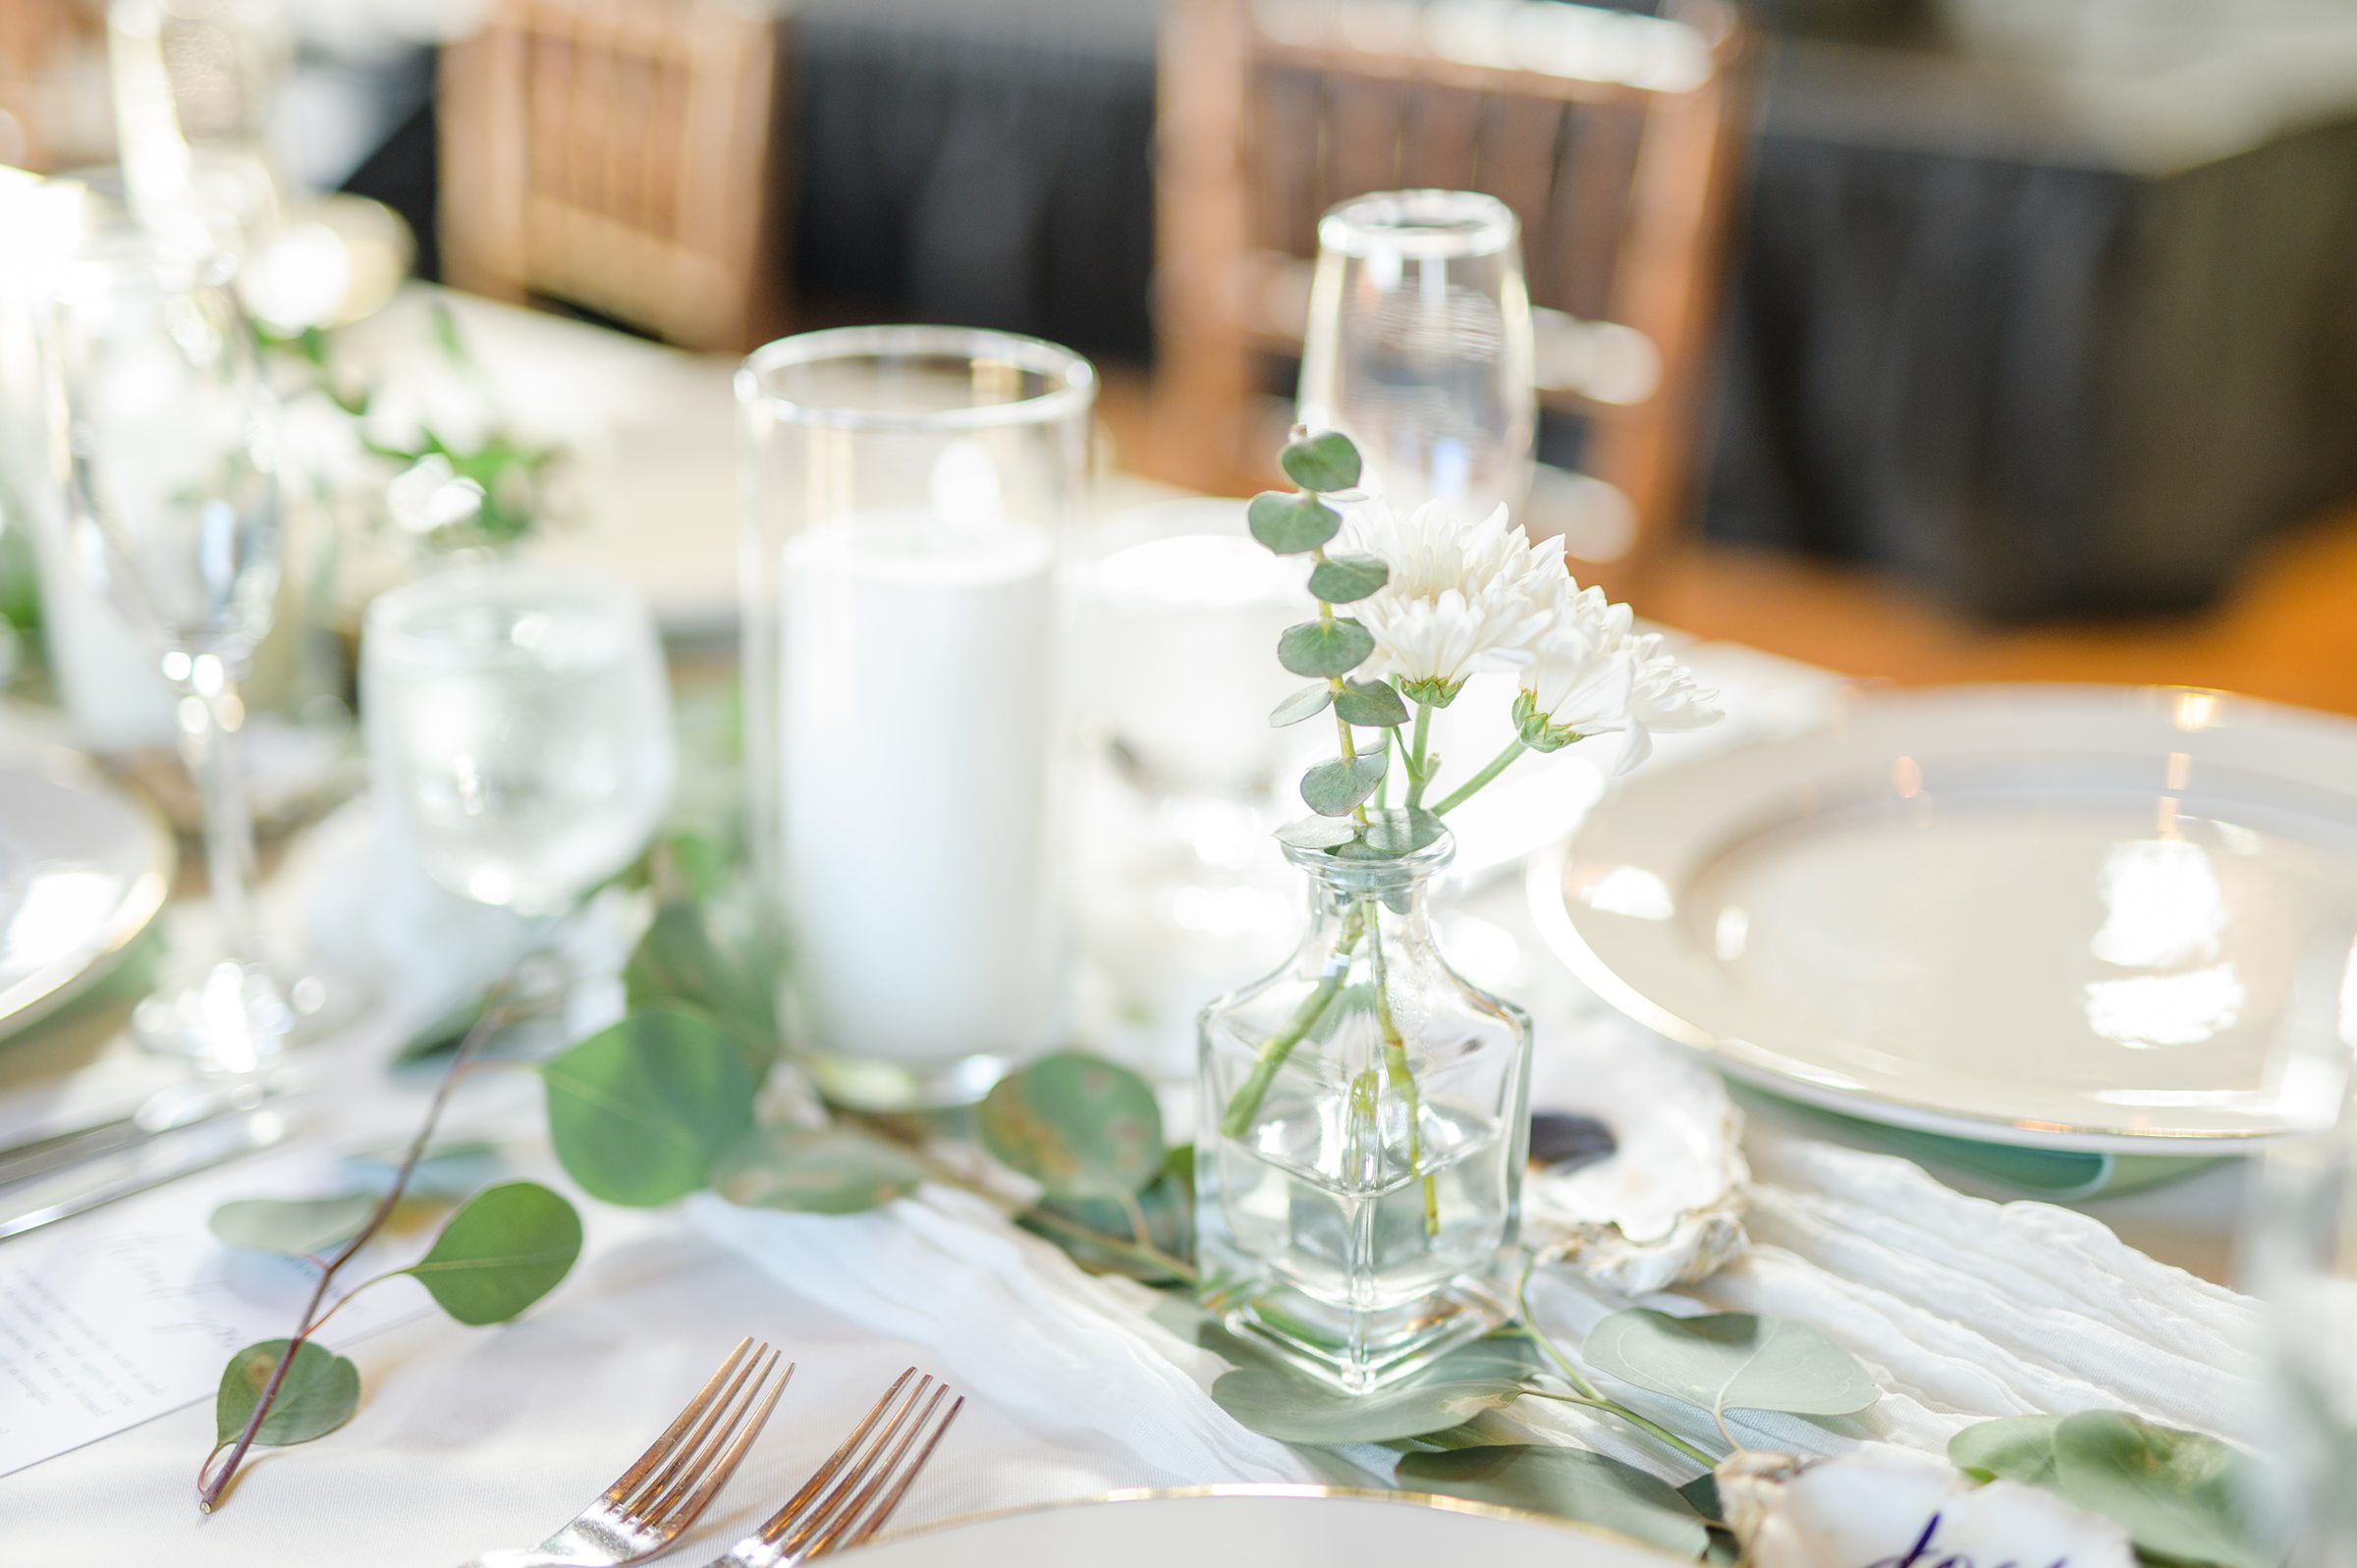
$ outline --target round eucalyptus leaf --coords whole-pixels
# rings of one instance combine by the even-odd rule
[[[660,908],[627,962],[623,975],[628,1003],[634,1011],[673,1004],[703,1011],[724,1027],[741,1050],[755,1078],[765,1074],[778,1053],[781,1035],[773,978],[778,966],[757,934],[757,919],[723,899],[693,903],[674,902]]]
[[[1372,795],[1382,783],[1388,768],[1388,747],[1359,752],[1349,763],[1339,758],[1313,766],[1304,774],[1300,787],[1301,798],[1319,815],[1341,818]]]
[[[2289,1543],[2256,1504],[2262,1492],[2252,1460],[2216,1437],[2158,1426],[2123,1412],[2088,1411],[2063,1418],[2054,1432],[2055,1487],[2067,1500],[2121,1525],[2138,1550],[2181,1563],[2217,1565],[2220,1568],[2278,1568]]]
[[[220,1241],[230,1246],[298,1257],[311,1256],[356,1236],[375,1211],[380,1197],[364,1192],[310,1199],[241,1199],[219,1205],[208,1217],[208,1227]]]
[[[1309,592],[1318,599],[1331,604],[1355,603],[1379,591],[1389,579],[1389,567],[1380,559],[1367,555],[1345,554],[1330,556],[1314,566],[1308,579]]]
[[[1305,676],[1330,678],[1346,676],[1373,654],[1374,636],[1354,620],[1340,617],[1331,622],[1308,622],[1291,626],[1280,635],[1279,661],[1288,672]]]
[[[1542,1513],[1605,1529],[1690,1559],[1700,1556],[1709,1538],[1706,1526],[1680,1491],[1646,1472],[1601,1454],[1575,1448],[1540,1445],[1494,1445],[1409,1455],[1399,1463],[1396,1479],[1402,1489],[1423,1490],[1498,1506]]]
[[[1950,1439],[1946,1455],[1957,1468],[1981,1480],[2004,1479],[2052,1489],[2056,1484],[2055,1434],[2063,1418],[2057,1416],[2040,1415],[1983,1421],[1958,1432]]]
[[[657,1206],[706,1187],[712,1162],[750,1129],[755,1083],[740,1049],[712,1022],[697,1013],[666,1007],[632,1014],[542,1064],[550,1141],[568,1175],[592,1197],[624,1206]]]
[[[1390,728],[1405,724],[1409,717],[1405,704],[1397,690],[1387,683],[1379,681],[1347,681],[1343,690],[1334,696],[1335,709],[1347,724],[1373,728]]]
[[[1742,1409],[1824,1416],[1854,1414],[1873,1405],[1880,1393],[1862,1365],[1819,1330],[1794,1321],[1731,1314],[1679,1318],[1637,1308],[1614,1314],[1595,1325],[1582,1349],[1585,1359],[1600,1372],[1706,1409]]]
[[[1359,831],[1354,823],[1335,818],[1314,816],[1289,823],[1276,830],[1275,835],[1279,841],[1289,846],[1304,849],[1326,849],[1348,843],[1356,838]]]
[[[1315,716],[1324,710],[1334,698],[1332,685],[1322,681],[1298,689],[1279,704],[1271,713],[1269,722],[1272,728],[1284,728]]]
[[[912,1157],[882,1140],[840,1128],[763,1128],[742,1139],[714,1164],[713,1187],[728,1201],[739,1206],[829,1215],[848,1215],[877,1209],[916,1190],[925,1179],[925,1169]]]
[[[1452,1353],[1402,1381],[1362,1394],[1344,1393],[1225,1334],[1205,1334],[1212,1346],[1240,1364],[1215,1380],[1211,1396],[1227,1413],[1251,1430],[1283,1441],[1314,1445],[1395,1442],[1455,1428],[1486,1411],[1505,1407],[1522,1394],[1528,1362],[1509,1348],[1476,1344]]]
[[[1342,432],[1329,430],[1289,441],[1280,454],[1280,462],[1288,479],[1306,491],[1333,492],[1353,489],[1360,481],[1363,460],[1353,443]]]
[[[356,1364],[306,1339],[298,1349],[268,1412],[257,1431],[255,1442],[262,1445],[283,1446],[309,1441],[333,1432],[352,1416],[359,1398],[359,1379]],[[243,1432],[290,1340],[279,1338],[248,1345],[232,1356],[225,1367],[216,1394],[216,1431],[218,1443],[231,1443]]]
[[[1042,1058],[998,1083],[978,1108],[976,1125],[983,1144],[1000,1161],[1039,1182],[1051,1196],[1062,1198],[1114,1197],[1140,1192],[1161,1170],[1166,1157],[1160,1108],[1152,1088],[1136,1074],[1108,1060],[1078,1053],[1059,1053]]]
[[[1247,507],[1247,522],[1253,537],[1278,555],[1305,554],[1320,548],[1337,534],[1343,521],[1339,514],[1313,496],[1271,491],[1256,496]]]
[[[498,1174],[503,1162],[499,1145],[487,1140],[458,1140],[430,1145],[411,1169],[404,1194],[413,1198],[459,1198],[483,1188]],[[406,1143],[386,1143],[345,1155],[342,1164],[378,1194],[390,1186],[409,1148]]]
[[[539,1183],[519,1180],[489,1188],[471,1198],[454,1214],[424,1257],[405,1271],[419,1281],[446,1312],[462,1324],[479,1325],[510,1321],[545,1295],[569,1272],[581,1248],[582,1229],[578,1215],[566,1199]]]
[[[1368,860],[1395,858],[1426,848],[1438,840],[1446,828],[1441,819],[1425,810],[1410,808],[1372,813],[1358,843],[1341,852],[1343,858]]]

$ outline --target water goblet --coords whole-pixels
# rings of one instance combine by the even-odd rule
[[[97,238],[64,267],[53,299],[49,358],[58,478],[66,495],[75,555],[137,625],[154,640],[175,697],[178,740],[200,796],[208,881],[224,954],[186,986],[170,986],[134,1009],[133,1032],[149,1048],[190,1055],[212,1070],[245,1071],[262,1066],[326,998],[317,980],[282,977],[268,962],[258,907],[253,831],[235,741],[245,717],[239,683],[270,622],[279,580],[281,532],[273,407],[247,320],[216,262],[129,230]]]
[[[634,859],[655,832],[669,804],[676,765],[666,675],[652,619],[642,599],[627,586],[591,573],[519,563],[453,568],[381,595],[367,609],[361,646],[361,702],[375,800],[434,883],[469,898],[531,917],[553,917]]]

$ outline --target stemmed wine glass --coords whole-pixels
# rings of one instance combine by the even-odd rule
[[[163,674],[177,694],[178,741],[200,795],[209,887],[224,952],[192,980],[144,1000],[133,1013],[134,1034],[149,1048],[190,1055],[213,1070],[244,1071],[261,1066],[326,999],[317,980],[285,978],[268,962],[257,900],[253,829],[234,739],[245,719],[239,683],[270,623],[279,580],[281,530],[275,446],[275,412],[250,329],[219,259],[182,250],[139,231],[105,233],[65,266],[53,302],[51,371],[60,439],[53,444],[80,559],[160,649]]]
[[[1362,195],[1323,215],[1298,389],[1298,419],[1313,428],[1340,428],[1355,440],[1393,506],[1405,511],[1431,498],[1448,501],[1462,517],[1478,517],[1503,503],[1518,511],[1530,484],[1536,417],[1533,328],[1521,258],[1518,223],[1511,209],[1495,197],[1470,191],[1403,190]]]

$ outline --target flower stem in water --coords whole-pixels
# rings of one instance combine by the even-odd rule
[[[1348,957],[1361,936],[1366,919],[1362,908],[1354,906],[1345,918],[1327,971],[1308,995],[1304,997],[1285,1025],[1264,1042],[1249,1074],[1232,1097],[1222,1116],[1220,1130],[1226,1137],[1240,1138],[1245,1134],[1268,1090],[1291,1051],[1317,1023],[1342,987],[1348,970]]]
[[[1384,1040],[1386,1079],[1402,1100],[1406,1110],[1408,1159],[1411,1173],[1421,1179],[1424,1226],[1427,1237],[1438,1236],[1437,1178],[1423,1170],[1420,1131],[1420,1097],[1391,1006],[1382,943],[1377,918],[1370,904],[1361,906],[1366,909],[1378,1024]]]

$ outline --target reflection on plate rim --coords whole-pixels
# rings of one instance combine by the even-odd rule
[[[870,1544],[883,1546],[1008,1519],[1064,1512],[1102,1505],[1149,1501],[1220,1498],[1320,1499],[1363,1500],[1545,1527],[1560,1534],[1602,1542],[1630,1553],[1652,1556],[1666,1563],[1679,1560],[1658,1547],[1607,1530],[1553,1515],[1434,1493],[1333,1486],[1310,1483],[1225,1483],[1186,1487],[1124,1488],[1102,1494],[968,1512],[878,1535]]]
[[[1565,889],[1571,858],[1594,814],[1550,850],[1531,857],[1525,873],[1526,903],[1542,942],[1573,974],[1617,1011],[1668,1038],[1705,1053],[1722,1072],[1787,1100],[1885,1125],[1955,1137],[2056,1151],[2206,1157],[2230,1153],[2298,1130],[2293,1124],[2208,1128],[2149,1128],[2006,1116],[1892,1098],[1869,1087],[1823,1084],[1739,1055],[1720,1033],[1686,1017],[1618,975],[1580,934]],[[2125,712],[2130,703],[2204,699],[2213,705],[2203,729],[2222,707],[2244,714],[2348,726],[2346,718],[2209,688],[2078,682],[1969,682],[1907,688],[1849,688],[1821,722],[1801,730],[1765,732],[1678,766],[1708,768],[1757,746],[1836,733],[1860,708],[1911,700],[2114,699]]]
[[[113,783],[81,754],[59,746],[34,745],[13,754],[0,753],[0,769],[34,773],[62,788],[110,797],[123,806],[138,826],[146,866],[99,932],[97,944],[64,954],[12,985],[0,989],[0,1043],[19,1032],[71,999],[82,985],[89,983],[156,919],[166,901],[177,867],[177,845],[153,805]]]

